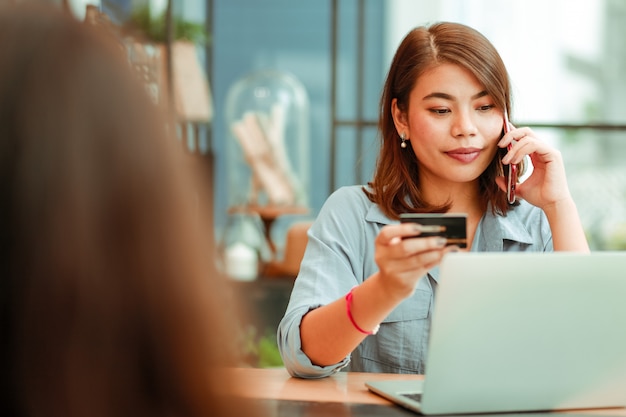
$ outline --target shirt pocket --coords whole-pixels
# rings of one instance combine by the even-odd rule
[[[426,354],[428,335],[430,328],[430,312],[432,291],[417,289],[412,297],[402,302],[381,324],[379,332],[373,337],[366,338],[363,345],[362,356],[364,360],[377,363],[378,372],[405,373],[423,373]]]

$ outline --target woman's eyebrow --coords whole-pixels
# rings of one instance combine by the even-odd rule
[[[447,93],[441,92],[433,92],[423,97],[423,100],[426,100],[434,98],[438,98],[453,101],[457,98]],[[473,100],[486,96],[489,93],[485,90],[483,90],[473,95],[471,98]]]

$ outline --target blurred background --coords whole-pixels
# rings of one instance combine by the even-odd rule
[[[342,185],[363,184],[370,180],[377,152],[377,118],[379,97],[392,55],[404,35],[413,27],[442,20],[456,21],[475,27],[494,43],[507,65],[513,85],[513,124],[529,126],[563,152],[571,189],[593,250],[626,250],[626,84],[626,2],[619,0],[316,0],[52,0],[71,9],[79,19],[85,19],[86,5],[94,5],[114,26],[157,27],[143,43],[159,45],[167,58],[166,82],[156,69],[158,97],[178,97],[178,135],[203,168],[207,186],[213,190],[212,216],[222,269],[237,278],[250,300],[251,309],[265,312],[261,319],[271,331],[284,310],[307,228],[329,194]],[[181,40],[193,44],[191,57],[189,48],[174,45]]]
[[[412,27],[440,20],[458,21],[473,26],[487,36],[498,48],[509,70],[514,88],[513,123],[532,126],[547,140],[554,142],[564,154],[571,187],[594,250],[626,249],[626,165],[621,160],[626,154],[626,63],[626,3],[619,0],[438,0],[323,0],[312,2],[304,0],[172,0],[174,20],[204,25],[208,34],[205,45],[198,45],[197,52],[210,83],[212,115],[194,151],[210,155],[214,162],[211,184],[214,189],[214,215],[217,239],[222,239],[228,220],[228,209],[232,201],[228,187],[229,165],[227,154],[228,141],[232,139],[226,113],[227,95],[235,83],[253,73],[270,70],[291,74],[305,89],[309,103],[306,113],[308,172],[304,172],[309,217],[314,217],[328,195],[339,186],[365,183],[370,178],[376,155],[376,124],[379,95],[393,52],[402,38]],[[126,21],[133,11],[146,4],[155,16],[167,8],[167,0],[103,0],[99,1],[67,0],[80,16],[86,2],[97,4],[116,22]],[[280,228],[280,218],[272,231],[277,249],[283,250],[285,228]]]

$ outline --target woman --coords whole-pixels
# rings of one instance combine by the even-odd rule
[[[251,415],[240,402],[224,402],[223,395],[230,382],[216,370],[232,363],[232,324],[228,321],[226,284],[214,271],[204,195],[178,141],[167,132],[167,116],[155,107],[131,70],[119,41],[50,7],[20,5],[0,11],[0,223],[1,236],[0,323],[1,340],[0,416],[166,416]]]
[[[279,346],[286,366],[293,376],[323,377],[346,367],[353,371],[407,373],[423,373],[439,263],[446,253],[460,248],[446,245],[445,238],[421,237],[415,225],[398,223],[399,214],[406,212],[459,212],[467,214],[468,247],[473,251],[589,251],[575,205],[568,191],[563,163],[559,152],[542,141],[528,128],[515,128],[503,135],[505,110],[510,113],[510,86],[506,69],[494,46],[477,31],[457,23],[440,23],[412,30],[401,43],[392,62],[382,94],[380,120],[381,149],[373,181],[366,187],[347,187],[337,190],[326,202],[309,233],[309,244],[286,312],[278,331]],[[517,187],[518,201],[508,204],[502,164],[521,164],[526,155],[535,167],[529,178]]]

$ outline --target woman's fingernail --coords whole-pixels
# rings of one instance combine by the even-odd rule
[[[400,243],[401,242],[401,238],[396,236],[397,237],[393,237],[389,242],[389,245],[395,245]]]
[[[436,241],[436,245],[440,247],[442,247],[446,245],[447,241],[447,239],[443,237],[437,237]]]

